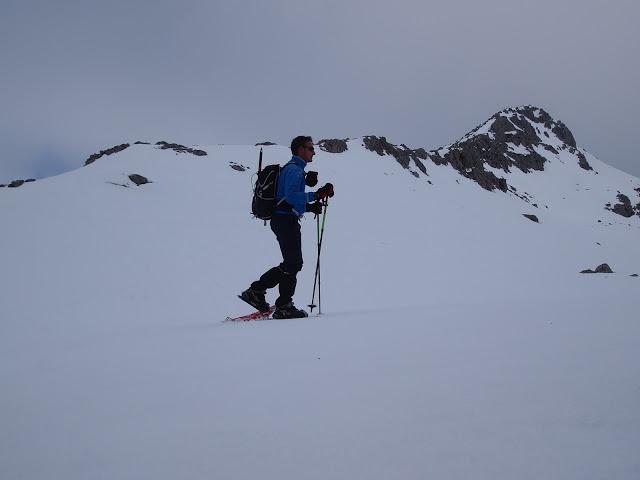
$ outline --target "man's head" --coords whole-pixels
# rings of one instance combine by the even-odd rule
[[[293,139],[291,144],[291,148],[292,154],[297,156],[303,159],[306,163],[310,163],[315,153],[312,137],[308,136],[298,136]]]

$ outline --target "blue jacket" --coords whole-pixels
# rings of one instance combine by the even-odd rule
[[[305,175],[304,170],[306,166],[306,162],[301,158],[294,155],[290,161],[285,165],[281,169],[278,181],[276,196],[278,202],[283,199],[291,208],[282,209],[276,208],[273,214],[280,215],[294,215],[298,217],[302,216],[306,210],[306,203],[313,202],[315,198],[315,192],[305,192]]]

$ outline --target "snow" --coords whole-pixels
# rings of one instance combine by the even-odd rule
[[[495,134],[490,130],[493,124],[493,118],[489,119],[486,122],[470,132],[459,140],[459,142],[463,142],[473,137],[481,135],[486,134],[492,139],[495,139]],[[443,151],[442,155],[446,154],[449,149],[443,147],[437,152]]]
[[[343,155],[319,152],[310,168],[337,187],[327,213],[322,258],[322,316],[303,320],[221,323],[225,317],[249,312],[235,295],[280,258],[272,232],[249,215],[250,192],[259,146],[202,146],[210,154],[203,158],[139,144],[80,169],[15,189],[0,189],[0,252],[4,252],[0,280],[0,478],[307,479],[404,478],[540,479],[638,478],[640,433],[638,279],[628,275],[640,272],[640,218],[625,219],[603,209],[621,190],[636,200],[639,181],[586,155],[597,174],[582,170],[571,153],[549,154],[545,172],[500,172],[520,193],[527,192],[540,206],[536,209],[513,195],[487,191],[447,167],[426,162],[429,177],[414,178],[392,158],[364,150],[357,139]],[[302,221],[305,266],[299,277],[296,302],[301,307],[310,301],[315,260],[316,223],[311,216]],[[264,148],[265,163],[283,163],[289,155],[285,147]],[[577,273],[606,261],[616,273],[602,276]],[[137,187],[126,179],[132,172],[147,176],[153,183]],[[229,168],[229,161],[252,167],[244,173]],[[525,219],[522,213],[537,213],[540,225]]]
[[[508,149],[509,152],[518,154],[523,155],[527,155],[530,153],[528,149],[525,146],[521,145],[516,145],[511,143],[507,143]]]

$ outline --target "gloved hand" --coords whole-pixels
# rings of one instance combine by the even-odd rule
[[[333,197],[334,195],[334,189],[332,184],[327,182],[324,186],[317,190],[315,197],[316,200],[321,200],[328,197]]]
[[[307,203],[306,206],[306,211],[314,214],[319,215],[322,213],[322,206],[319,202],[315,202],[313,203]]]

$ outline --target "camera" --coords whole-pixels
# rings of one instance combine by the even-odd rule
[[[314,171],[310,171],[306,173],[305,178],[305,184],[310,187],[313,187],[317,185],[318,181],[318,172]]]

